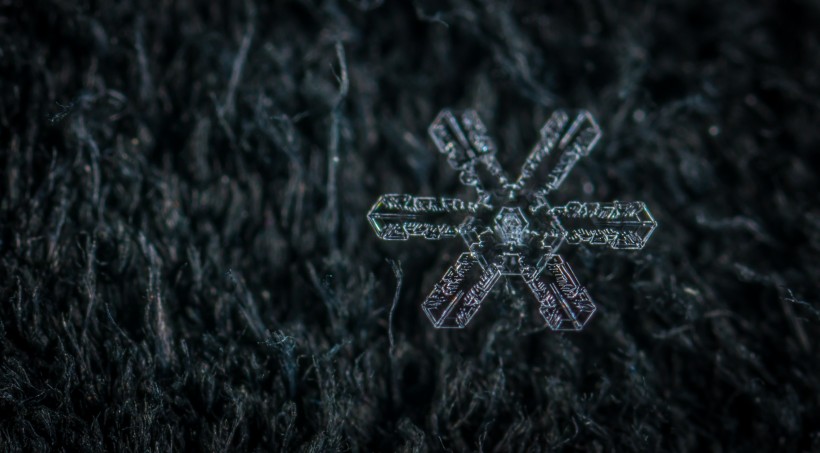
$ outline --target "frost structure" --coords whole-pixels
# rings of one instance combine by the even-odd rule
[[[600,138],[600,129],[588,112],[582,111],[573,117],[563,111],[555,111],[540,132],[540,139],[529,155],[518,178],[513,180],[506,175],[495,156],[496,147],[475,111],[455,112],[443,109],[429,128],[429,133],[440,152],[446,155],[450,166],[456,170],[462,183],[475,189],[478,201],[467,201],[456,198],[431,197],[391,194],[381,196],[369,211],[368,218],[378,237],[387,240],[406,240],[415,236],[433,240],[461,237],[469,247],[447,271],[424,302],[422,308],[436,328],[464,328],[478,311],[482,302],[501,276],[521,276],[538,301],[540,312],[552,330],[581,330],[597,309],[587,291],[577,280],[570,267],[556,251],[564,241],[571,244],[585,243],[619,249],[641,249],[657,225],[643,202],[571,203],[552,207],[547,200],[548,194],[559,187],[579,159],[589,154]]]

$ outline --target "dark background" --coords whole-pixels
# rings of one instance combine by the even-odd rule
[[[820,219],[817,148],[820,143],[820,8],[816,2],[731,1],[579,2],[440,1],[77,2],[0,0],[0,450],[263,451],[531,451],[560,449],[591,451],[819,451],[820,439],[818,356]],[[597,149],[577,166],[552,201],[645,200],[660,225],[644,250],[615,252],[569,245],[561,250],[598,305],[598,312],[580,334],[546,330],[530,295],[514,285],[498,285],[470,326],[464,331],[435,331],[419,305],[463,247],[461,241],[385,243],[375,238],[365,213],[381,193],[469,196],[426,135],[427,126],[441,108],[476,108],[499,144],[501,162],[514,174],[552,109],[585,107],[596,116],[604,135]]]

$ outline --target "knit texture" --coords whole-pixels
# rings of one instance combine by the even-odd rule
[[[820,359],[816,342],[820,320],[820,158],[820,6],[810,1],[525,2],[493,0],[123,1],[11,0],[0,4],[0,451],[820,451]],[[583,332],[559,333],[547,329],[527,288],[512,282],[498,284],[466,330],[434,330],[419,305],[465,247],[460,240],[380,242],[366,221],[369,208],[383,192],[472,198],[425,132],[439,110],[475,108],[498,143],[501,164],[515,174],[553,109],[586,109],[595,116],[604,135],[593,153],[581,160],[550,201],[645,201],[660,226],[642,251],[608,251],[581,245],[560,249],[599,308]]]

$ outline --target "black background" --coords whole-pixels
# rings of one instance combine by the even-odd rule
[[[816,2],[729,1],[575,2],[444,1],[136,2],[5,1],[0,2],[0,439],[3,451],[84,450],[532,451],[561,449],[595,451],[807,451],[820,449],[817,348],[820,221],[817,148],[820,143],[820,8]],[[460,241],[385,243],[376,238],[366,220],[367,210],[382,192],[471,197],[429,141],[425,128],[442,108],[476,108],[499,144],[501,163],[514,174],[553,109],[590,109],[604,132],[598,148],[578,165],[552,201],[645,200],[660,225],[643,251],[605,251],[585,246],[564,247],[562,253],[598,305],[598,312],[580,334],[546,330],[530,295],[513,284],[499,284],[466,331],[438,331],[429,324],[419,304],[464,247]]]

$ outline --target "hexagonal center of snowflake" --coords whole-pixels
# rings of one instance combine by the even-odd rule
[[[524,245],[524,236],[530,223],[519,207],[502,207],[495,218],[495,230],[501,243],[508,246],[519,245]]]
[[[489,262],[499,253],[512,253],[539,256],[545,252],[554,253],[561,244],[566,233],[558,219],[549,214],[549,209],[530,212],[515,204],[511,204],[497,208],[493,211],[478,212],[475,216],[468,216],[459,228],[459,233],[473,252],[484,255]]]

